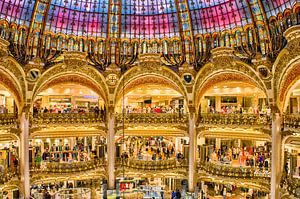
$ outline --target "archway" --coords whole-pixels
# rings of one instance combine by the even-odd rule
[[[212,84],[204,90],[202,90],[203,93],[201,99],[200,97],[199,109],[201,113],[246,113],[253,114],[261,112],[266,113],[268,105],[268,101],[264,92],[249,81],[244,81],[235,79],[237,80],[228,80]]]
[[[33,109],[32,130],[29,143],[30,148],[29,152],[33,158],[29,160],[33,170],[39,170],[42,164],[46,170],[53,172],[51,169],[64,167],[66,166],[79,171],[83,169],[93,170],[104,165],[106,156],[106,139],[105,124],[102,122],[105,121],[105,102],[102,96],[103,93],[97,85],[86,79],[80,79],[75,75],[66,76],[54,79],[44,84],[35,95],[33,102]]]
[[[131,113],[177,113],[181,111],[182,113],[187,110],[185,110],[186,104],[184,96],[180,91],[179,87],[172,82],[161,77],[152,75],[138,77],[132,81],[127,83],[122,91],[118,94],[116,102],[116,112],[121,113],[123,105],[126,110],[126,112]]]
[[[283,84],[289,89],[285,90],[283,88],[280,90],[279,101],[279,105],[282,104],[282,110],[284,113],[291,114],[296,114],[300,113],[300,75],[297,77],[295,77],[293,82],[288,86],[287,85],[288,81]]]

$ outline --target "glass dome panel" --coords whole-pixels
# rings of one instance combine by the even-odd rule
[[[272,16],[277,16],[279,12],[283,13],[287,8],[291,9],[297,2],[300,2],[300,0],[262,0],[262,4],[264,5],[266,12],[266,14],[268,18]]]
[[[194,34],[203,34],[211,32],[217,32],[228,29],[231,29],[235,27],[240,26],[251,23],[251,18],[250,11],[246,4],[239,0],[223,0],[215,1],[193,0],[188,1],[191,15],[191,22],[192,20]]]
[[[34,10],[35,0],[0,0],[0,18],[3,19],[7,20],[9,22],[13,22],[18,24],[22,24],[28,26],[30,25],[30,23],[32,16]]]

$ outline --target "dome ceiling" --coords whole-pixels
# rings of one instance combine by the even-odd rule
[[[48,9],[45,19],[40,19],[45,21],[45,31],[50,31],[56,33],[72,34],[82,36],[108,37],[109,32],[115,31],[123,38],[158,38],[180,36],[180,32],[184,32],[184,34],[191,34],[191,32],[195,35],[222,31],[227,29],[231,29],[253,23],[253,20],[263,20],[264,14],[268,17],[275,16],[279,13],[283,13],[287,8],[291,8],[300,0],[51,0]],[[1,19],[6,19],[7,21],[29,26],[32,20],[36,1],[46,2],[49,0],[0,0],[0,13]],[[117,27],[112,24],[122,24]]]

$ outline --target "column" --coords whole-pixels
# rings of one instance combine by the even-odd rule
[[[237,147],[240,148],[241,148],[241,139],[238,139],[237,143]]]
[[[23,188],[22,192],[23,196],[25,199],[29,199],[30,197],[30,188],[29,161],[29,118],[26,118],[26,113],[23,112],[21,118],[20,125],[21,129],[20,142],[20,155],[21,153],[20,160],[20,169],[22,186],[21,187]]]
[[[221,96],[216,96],[216,97],[215,101],[216,99],[215,104],[216,102],[215,107],[216,105],[215,110],[216,112],[220,112],[221,110]]]
[[[70,142],[69,143],[70,150],[73,150],[74,146],[75,146],[74,141],[74,137],[69,138]]]
[[[89,152],[88,147],[89,149],[87,142],[87,137],[84,137],[84,149],[88,152]]]
[[[196,133],[195,128],[196,130],[195,123],[195,113],[190,111],[189,118],[189,161],[188,170],[189,168],[188,179],[188,186],[189,192],[194,192],[195,180],[195,169],[196,151]]]
[[[215,146],[217,150],[220,149],[221,149],[221,138],[216,138],[216,146]]]
[[[271,158],[272,156],[271,165],[271,199],[279,199],[280,197],[280,191],[279,193],[280,188],[281,166],[280,164],[281,160],[280,161],[281,153],[281,126],[281,118],[278,112],[273,116],[272,125],[272,153]]]
[[[92,151],[95,151],[96,149],[96,139],[97,141],[96,136],[92,136]]]
[[[113,113],[109,113],[108,120],[108,129],[107,142],[108,162],[108,189],[115,189],[115,158],[116,154],[115,149],[115,117]]]
[[[300,113],[300,97],[297,97],[297,113]]]

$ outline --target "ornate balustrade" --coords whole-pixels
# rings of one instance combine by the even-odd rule
[[[94,159],[94,160],[78,162],[69,163],[49,162],[48,162],[40,168],[33,167],[31,170],[33,172],[38,172],[57,173],[65,173],[78,172],[91,170],[106,166],[106,161],[103,159]]]
[[[55,125],[60,124],[58,125],[67,124],[98,124],[103,122],[104,120],[104,116],[99,114],[91,113],[42,113],[34,115],[31,118],[31,123],[32,127],[38,126],[39,127],[44,126]]]
[[[269,125],[271,125],[271,119],[266,116],[262,116],[255,114],[221,114],[215,113],[217,114],[203,114],[199,115],[198,119],[198,123],[201,125],[227,125],[256,126],[260,126],[265,127]]]
[[[117,159],[116,163],[117,167],[124,167],[130,169],[140,170],[145,171],[155,171],[170,170],[175,169],[186,168],[188,167],[187,162],[185,159],[178,161],[176,159],[164,160],[159,160],[155,161],[149,160],[151,161],[132,159]]]
[[[299,131],[300,123],[300,115],[292,114],[290,115],[284,115],[284,127],[286,130]]]
[[[0,114],[0,128],[5,128],[16,127],[18,123],[17,120],[18,122],[18,118],[16,114]]]
[[[4,172],[0,172],[0,185],[5,183],[9,181],[14,177],[18,174],[17,173],[13,171],[7,170],[2,171]]]
[[[256,169],[253,167],[233,167],[230,165],[223,165],[217,164],[210,162],[199,162],[198,164],[198,168],[201,170],[203,170],[208,173],[215,175],[228,177],[243,178],[265,177],[269,178],[269,171],[261,172],[260,173],[258,168]]]
[[[187,116],[184,114],[180,114],[156,113],[130,113],[128,114],[118,114],[116,116],[116,120],[118,124],[122,124],[123,122],[123,117],[124,119],[124,123],[145,123],[164,124],[187,124]]]
[[[299,198],[300,196],[300,179],[298,178],[293,178],[291,177],[287,178],[283,177],[282,184],[283,189],[291,195],[296,196],[294,197]]]

